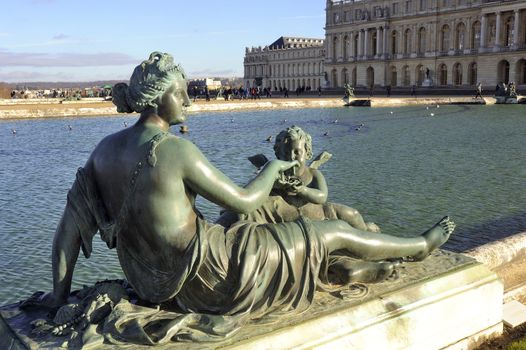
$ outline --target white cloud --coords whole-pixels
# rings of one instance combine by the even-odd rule
[[[225,77],[240,76],[239,72],[237,72],[231,69],[220,70],[202,69],[204,70],[200,70],[192,71],[188,72],[188,76],[191,78],[195,78],[216,77]]]
[[[62,81],[67,80],[71,77],[67,74],[62,72],[54,73],[44,73],[28,71],[14,71],[10,72],[0,72],[0,81],[11,82],[20,82],[43,81]]]
[[[114,52],[104,52],[92,54],[74,53],[59,53],[55,54],[31,52],[11,52],[0,49],[0,62],[2,62],[2,66],[10,66],[14,67],[18,66],[37,67],[75,67],[98,66],[109,66],[135,64],[140,61],[126,54]]]
[[[53,40],[63,40],[69,38],[69,36],[65,34],[61,33],[52,37]]]

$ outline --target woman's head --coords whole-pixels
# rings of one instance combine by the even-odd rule
[[[141,112],[150,107],[158,108],[159,98],[177,81],[184,81],[186,76],[182,68],[178,65],[174,64],[173,58],[170,54],[158,52],[154,52],[150,54],[149,59],[144,61],[136,67],[130,79],[129,87],[126,83],[119,83],[114,86],[112,92],[113,98],[113,102],[117,107],[118,112],[124,113]]]
[[[274,147],[275,154],[278,159],[291,161],[292,160],[297,160],[301,163],[303,163],[307,160],[312,158],[312,137],[298,126],[293,126],[282,131],[277,135]]]

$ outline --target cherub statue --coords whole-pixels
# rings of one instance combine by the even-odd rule
[[[312,136],[297,126],[292,126],[280,132],[275,139],[274,151],[277,159],[285,161],[297,161],[300,165],[286,172],[275,185],[272,194],[281,197],[290,206],[294,208],[287,208],[284,221],[293,221],[303,216],[313,220],[325,220],[340,219],[357,229],[373,232],[380,232],[380,228],[375,223],[366,223],[358,211],[345,205],[327,202],[328,194],[328,188],[324,176],[318,168],[333,156],[327,152],[323,152],[308,166],[307,161],[313,157]],[[268,161],[264,154],[248,158],[258,168]],[[273,213],[274,218],[284,213]]]

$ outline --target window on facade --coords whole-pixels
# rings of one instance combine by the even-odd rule
[[[447,66],[444,64],[442,64],[439,69],[439,77],[440,85],[447,85]]]
[[[337,72],[336,68],[335,70],[334,68],[331,73],[332,82],[331,86],[334,87],[338,87]]]
[[[426,10],[426,2],[428,1],[424,0],[420,0],[419,3],[419,10],[422,11]]]
[[[461,23],[457,25],[456,36],[456,45],[455,49],[458,50],[463,50],[465,46],[465,25],[462,23]]]
[[[372,33],[371,40],[371,47],[372,55],[377,55],[377,33],[376,31]]]
[[[469,81],[470,85],[476,85],[477,83],[477,63],[474,62],[470,64],[470,68],[469,70],[470,74]]]
[[[398,3],[393,3],[392,6],[392,15],[394,15],[398,14]]]
[[[337,47],[339,42],[337,37],[334,37],[333,40],[332,55],[333,59],[337,59]]]
[[[421,27],[419,31],[418,44],[418,53],[422,54],[425,53],[426,49],[426,29],[423,27]]]
[[[362,10],[360,9],[356,9],[355,12],[355,20],[360,20],[362,16]]]
[[[509,17],[507,21],[506,20],[505,36],[505,40],[504,45],[510,47],[508,46],[512,46],[513,42],[514,30],[514,21],[513,17]]]
[[[341,80],[343,84],[347,84],[349,81],[349,77],[348,70],[344,68],[342,71],[342,78]]]
[[[496,34],[496,23],[493,21],[489,23],[489,27],[488,31],[489,33],[488,37],[489,41],[488,42],[492,44],[495,42]]]
[[[375,6],[373,11],[374,15],[376,18],[380,18],[383,17],[382,14],[382,10],[380,6]]]
[[[343,58],[346,62],[348,60],[349,56],[349,47],[350,43],[349,38],[348,36],[345,36],[344,39],[343,56]]]
[[[411,30],[409,29],[407,29],[404,34],[404,54],[410,54],[411,52],[412,47],[411,36],[412,38]]]
[[[410,73],[409,68],[407,65],[402,68],[402,76],[403,80],[402,82],[404,86],[409,86],[410,84]]]
[[[462,67],[460,63],[456,63],[453,68],[453,79],[454,85],[462,85]]]
[[[446,25],[445,24],[442,28],[441,33],[441,41],[440,50],[443,52],[448,51],[450,47],[449,43],[450,41],[450,31],[448,26]]]
[[[442,0],[442,6],[445,7],[449,7],[450,5],[450,0]]]
[[[526,84],[526,61],[525,59],[521,59],[518,63],[519,71],[519,84]]]
[[[340,19],[339,13],[334,13],[334,23],[339,23]]]
[[[357,57],[358,55],[358,48],[359,36],[357,35],[354,36],[353,47],[353,57]]]
[[[393,54],[393,55],[397,53],[396,51],[397,49],[397,32],[395,31],[394,30],[391,34],[391,54]]]
[[[478,49],[480,46],[481,25],[478,21],[473,24],[472,28],[471,47],[473,49]]]
[[[391,72],[390,83],[392,86],[397,86],[397,72],[396,67],[392,66],[391,68]]]
[[[405,13],[409,13],[411,10],[411,4],[412,6],[411,0],[409,0],[405,2]]]
[[[424,68],[422,65],[418,65],[416,69],[416,85],[421,86],[424,80],[425,73],[424,72]]]

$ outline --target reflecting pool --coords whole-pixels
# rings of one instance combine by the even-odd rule
[[[348,108],[206,113],[190,116],[188,120],[189,133],[181,136],[192,140],[215,165],[239,184],[245,184],[256,172],[246,157],[259,153],[273,156],[272,144],[265,139],[292,124],[300,126],[312,135],[315,155],[326,149],[333,154],[333,158],[321,168],[328,183],[330,201],[344,203],[358,209],[368,221],[375,221],[384,232],[403,235],[422,231],[445,215],[450,215],[458,225],[456,233],[447,244],[446,248],[459,251],[526,230],[526,106],[419,106],[403,108]],[[84,164],[91,151],[103,136],[133,124],[137,116],[0,121],[0,271],[0,304],[18,301],[38,290],[51,290],[50,254],[53,235],[65,204],[66,194],[74,179],[76,169]],[[74,288],[106,278],[122,278],[116,252],[107,248],[103,242],[95,238],[93,256],[89,260],[80,255],[74,277]],[[218,216],[219,208],[200,198],[197,205],[210,221]]]

